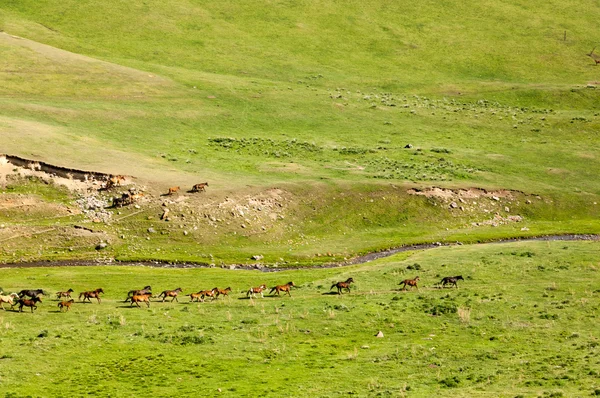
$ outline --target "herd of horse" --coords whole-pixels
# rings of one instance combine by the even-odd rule
[[[111,207],[115,208],[130,205],[140,200],[144,195],[143,193],[134,191],[136,190],[125,191],[120,197],[114,197],[113,202]],[[100,190],[104,191],[123,186],[126,182],[126,177],[122,175],[109,175],[101,186]],[[209,186],[208,182],[202,182],[204,183],[199,183],[192,186],[188,193],[192,193],[205,192],[207,187]],[[179,185],[169,188],[167,193],[162,196],[168,196],[176,194],[180,189]]]
[[[10,304],[13,311],[18,305],[18,311],[23,312],[23,307],[29,307],[32,313],[37,307],[37,303],[42,303],[41,296],[48,295],[41,289],[24,289],[19,292],[5,295],[0,291],[0,306],[6,311],[4,304]],[[179,302],[178,297],[183,291],[181,287],[171,290],[165,290],[155,296],[150,285],[140,289],[129,290],[124,301],[141,308],[140,303],[150,307],[151,297],[163,302],[170,298],[170,302],[175,301]],[[202,290],[188,294],[191,302],[205,302],[206,299],[215,300],[222,296],[228,296],[232,289],[228,287],[223,289],[216,287],[209,290]],[[60,312],[68,312],[75,301],[70,294],[75,291],[72,289],[56,292],[56,297],[59,301],[58,306]],[[91,302],[95,298],[100,305],[101,301],[101,295],[105,292],[101,287],[94,290],[81,292],[78,297],[80,303]],[[268,293],[273,296],[281,296],[281,293],[291,296],[291,288],[297,286],[291,281],[285,284],[273,286]],[[344,291],[351,293],[350,285],[355,282],[352,277],[346,280],[334,283],[329,290],[337,289],[337,294],[341,295]],[[464,279],[461,275],[444,277],[436,286],[443,288],[447,286],[459,288],[457,282]],[[246,298],[257,298],[257,293],[264,299],[264,292],[268,289],[266,283],[259,286],[249,288],[246,292]],[[419,275],[414,278],[402,280],[399,284],[403,286],[402,290],[418,288]]]

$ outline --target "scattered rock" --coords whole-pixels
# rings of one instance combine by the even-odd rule
[[[101,250],[105,249],[108,245],[106,244],[108,243],[102,242],[97,245],[96,245],[95,249],[97,250]]]
[[[380,331],[374,336],[378,338],[383,338],[384,336],[383,332],[381,331]]]
[[[259,261],[263,259],[265,257],[261,255],[253,255],[251,258],[254,260]]]
[[[147,229],[147,232],[150,233],[156,233],[156,230],[153,228],[151,227]]]

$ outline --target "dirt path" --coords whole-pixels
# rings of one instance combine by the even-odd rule
[[[223,269],[242,270],[259,270],[263,272],[275,272],[299,269],[308,269],[313,268],[317,269],[328,268],[332,268],[362,264],[403,252],[434,249],[439,247],[463,245],[459,243],[445,244],[440,242],[404,246],[359,256],[343,262],[330,263],[316,266],[272,268],[268,266],[259,266],[255,264],[246,265],[240,264],[234,264],[222,266]],[[56,267],[73,266],[141,266],[161,268],[176,268],[180,269],[191,268],[210,268],[215,267],[205,263],[175,263],[156,261],[117,261],[113,259],[109,260],[76,260],[42,261],[0,264],[0,268]],[[552,235],[528,238],[520,238],[504,239],[482,243],[477,243],[472,245],[491,244],[499,244],[515,242],[556,241],[600,241],[600,235],[580,234],[570,234],[568,235]]]

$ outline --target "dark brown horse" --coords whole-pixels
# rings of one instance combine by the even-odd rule
[[[458,288],[457,283],[458,280],[464,280],[464,279],[461,274],[457,276],[445,277],[438,283],[440,284],[442,288],[446,286],[444,285],[450,284],[450,287],[454,286],[457,288]]]
[[[163,302],[164,302],[167,297],[172,297],[172,298],[171,302],[176,301],[178,301],[177,297],[179,293],[183,292],[182,291],[182,288],[177,288],[173,290],[166,290],[162,292],[161,292],[158,296],[159,299],[162,295],[163,297],[162,303]]]
[[[419,277],[417,276],[413,279],[406,279],[399,283],[399,285],[404,285],[402,290],[406,290],[407,285],[408,286],[412,288],[413,287],[414,287],[418,290],[417,282],[419,281]]]
[[[278,285],[274,287],[270,290],[270,294],[274,292],[274,290],[279,297],[280,293],[281,292],[288,293],[288,294],[291,298],[291,292],[290,294],[291,287],[295,287],[294,283],[291,281],[284,285]]]
[[[83,296],[83,301],[84,303],[86,299],[87,300],[91,303],[91,298],[96,298],[99,304],[101,303],[100,293],[104,293],[103,288],[99,288],[92,291],[88,291],[80,293],[79,298],[81,300]]]
[[[58,299],[63,298],[71,298],[71,293],[75,292],[73,291],[75,290],[71,289],[71,288],[66,291],[61,291],[56,293]]]
[[[41,289],[28,289],[30,290],[24,289],[26,290],[21,290],[18,294],[20,298],[27,296],[31,298],[34,298],[39,296],[40,295],[45,295],[43,290]]]
[[[262,298],[264,298],[263,291],[267,289],[267,288],[266,284],[262,284],[261,286],[255,287],[250,288],[247,292],[247,297],[250,297],[251,294],[254,298],[256,298],[256,294],[260,294]]]
[[[331,286],[330,290],[334,288],[335,287],[337,287],[338,293],[338,294],[342,294],[342,290],[345,289],[350,293],[350,284],[354,282],[353,278],[348,278],[347,280],[343,282],[339,282],[335,283]]]
[[[65,307],[67,312],[68,311],[69,311],[71,306],[74,302],[74,299],[71,299],[67,301],[62,301],[57,304],[59,305],[57,305],[60,311],[62,312]]]
[[[42,302],[40,298],[36,296],[31,299],[19,299],[18,303],[19,307],[19,312],[23,312],[23,307],[26,306],[30,307],[32,314],[34,309],[38,309],[37,308],[36,302]]]

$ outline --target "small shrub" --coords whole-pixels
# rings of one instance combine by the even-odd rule
[[[444,379],[439,382],[443,387],[450,388],[456,388],[460,384],[460,380],[457,376],[453,376]]]

